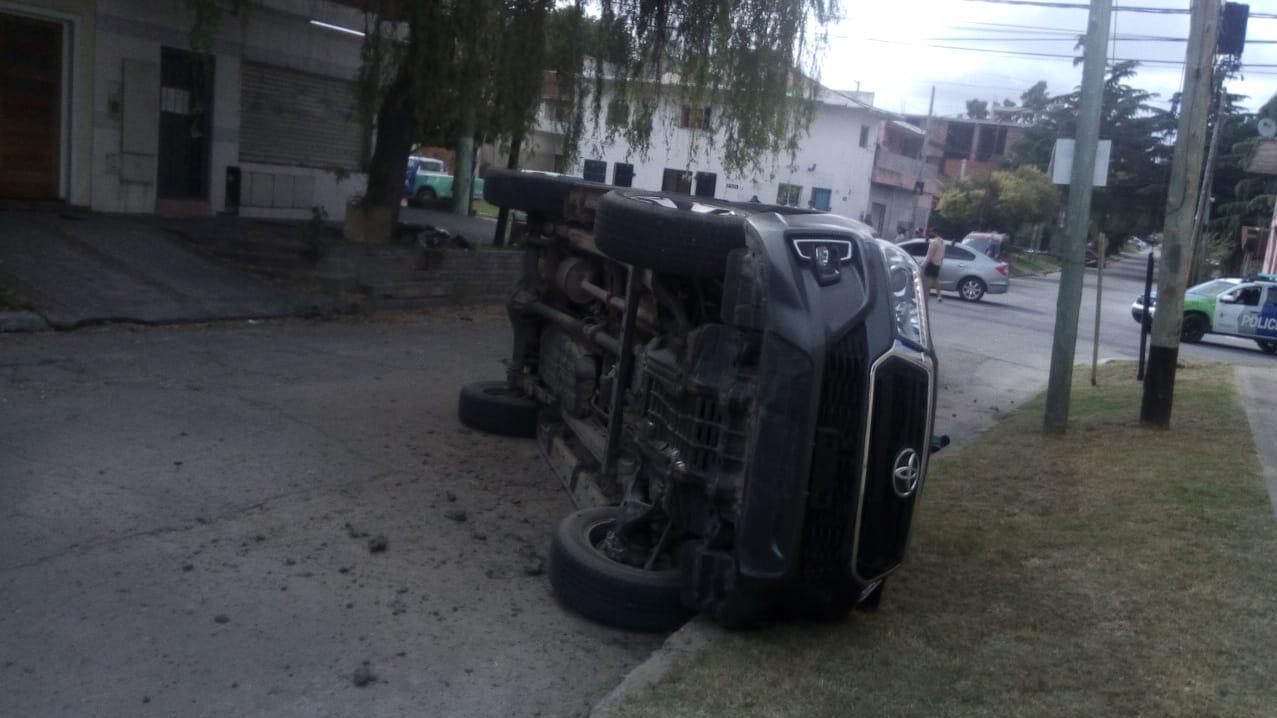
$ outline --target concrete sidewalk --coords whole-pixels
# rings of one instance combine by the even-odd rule
[[[329,300],[291,288],[272,285],[239,270],[216,263],[187,249],[150,217],[40,212],[0,211],[0,277],[34,306],[53,328],[67,328],[105,321],[127,321],[147,324],[287,316],[324,311]]]
[[[1262,474],[1267,486],[1275,517],[1277,517],[1277,374],[1271,366],[1236,366],[1235,373],[1239,393],[1246,412],[1254,439],[1257,453],[1262,466]]]

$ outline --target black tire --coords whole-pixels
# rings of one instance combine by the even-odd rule
[[[968,276],[960,280],[956,286],[956,290],[959,297],[962,301],[976,302],[980,301],[988,289],[982,279],[972,276]]]
[[[1207,318],[1202,314],[1198,312],[1190,312],[1184,316],[1181,329],[1181,340],[1188,343],[1199,343],[1210,328]]]
[[[552,587],[560,600],[571,609],[591,619],[613,627],[642,632],[667,632],[676,629],[690,617],[691,613],[682,603],[680,598],[681,578],[678,569],[648,570],[614,561],[596,547],[614,520],[616,507],[599,507],[577,511],[566,516],[559,524],[553,538],[549,559],[549,575]]]
[[[748,216],[762,212],[809,213],[804,210],[760,204],[730,202],[686,195],[638,190],[614,190],[603,197],[598,206],[595,223],[595,240],[600,251],[618,261],[664,273],[698,277],[722,275],[728,255],[745,244],[744,224]]]
[[[1261,350],[1265,353],[1270,355],[1277,354],[1277,340],[1255,340]]]
[[[539,403],[516,392],[504,381],[474,382],[462,388],[460,393],[458,407],[458,417],[464,425],[487,433],[515,437],[532,437],[536,435],[537,420],[541,407]]]
[[[564,215],[564,205],[570,191],[578,186],[591,186],[607,191],[610,186],[565,176],[535,172],[501,169],[491,169],[484,178],[484,199],[494,205],[522,211],[543,217],[560,218]]]
[[[417,205],[423,207],[433,202],[437,199],[437,195],[434,189],[430,187],[420,187],[414,196],[414,199]]]

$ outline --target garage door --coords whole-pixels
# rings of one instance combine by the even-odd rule
[[[31,199],[56,199],[58,195],[59,142],[61,121],[62,24],[5,14],[0,14],[0,197]]]
[[[355,82],[245,61],[242,68],[240,160],[248,162],[353,170],[361,169],[367,132],[357,116]]]

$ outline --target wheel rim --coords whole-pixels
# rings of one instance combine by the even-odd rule
[[[968,280],[963,283],[962,290],[962,295],[965,299],[972,300],[978,299],[981,294],[979,284],[974,280]]]
[[[668,556],[660,556],[651,569],[616,560],[601,546],[607,539],[615,522],[612,518],[597,520],[585,526],[583,531],[585,542],[600,557],[618,566],[622,566],[632,570],[656,573],[666,573],[675,569]]]
[[[1183,335],[1193,341],[1200,340],[1205,332],[1200,319],[1195,316],[1191,316],[1184,321]]]

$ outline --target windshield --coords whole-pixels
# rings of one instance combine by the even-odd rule
[[[1239,282],[1238,280],[1218,279],[1197,285],[1189,289],[1187,293],[1214,296],[1235,287]]]

